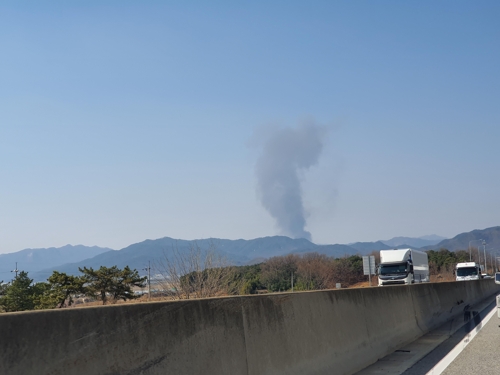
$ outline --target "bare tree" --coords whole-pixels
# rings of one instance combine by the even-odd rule
[[[325,289],[329,287],[332,276],[332,260],[325,255],[314,252],[305,254],[297,261],[297,289],[301,288],[307,290]]]
[[[261,265],[261,270],[260,281],[270,292],[286,291],[291,289],[291,278],[294,277],[296,290],[314,290],[334,288],[337,282],[345,286],[349,286],[365,279],[362,270],[362,258],[356,255],[335,259],[322,254],[314,253],[307,253],[302,255],[291,254],[283,256],[274,257],[269,259]]]
[[[289,255],[272,257],[262,264],[260,281],[267,287],[268,291],[275,292],[286,291],[291,289],[291,284],[292,274],[296,273],[297,269],[297,264],[300,258],[300,255],[290,254]]]
[[[342,258],[337,259],[333,262],[332,277],[332,283],[340,283],[344,286],[350,286],[366,279],[364,275],[363,276],[362,259],[360,256],[354,255],[352,256],[345,256]]]
[[[368,255],[376,257],[375,258],[375,264],[380,264],[380,251],[373,251]]]
[[[212,242],[207,249],[200,248],[196,242],[192,242],[187,249],[182,250],[177,247],[173,247],[164,251],[164,255],[162,259],[156,261],[154,265],[155,272],[160,275],[159,283],[172,299],[181,299],[204,298],[225,295],[236,294],[239,289],[239,281],[235,279],[235,275],[234,268],[230,266],[226,258],[216,251],[216,247]]]

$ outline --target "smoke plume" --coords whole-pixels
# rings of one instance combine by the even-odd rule
[[[301,182],[301,178],[304,172],[317,163],[322,150],[325,131],[323,127],[310,122],[300,125],[296,128],[280,128],[273,131],[261,140],[263,144],[262,152],[256,163],[257,187],[259,198],[263,206],[275,219],[276,223],[282,234],[295,238],[305,238],[311,241],[311,234],[305,230],[306,220],[306,215],[303,205]]]

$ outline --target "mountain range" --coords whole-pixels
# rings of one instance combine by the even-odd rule
[[[325,245],[315,244],[305,239],[293,239],[283,236],[275,236],[244,240],[232,240],[213,238],[188,241],[168,237],[152,240],[146,240],[126,247],[120,250],[113,250],[108,248],[65,245],[61,248],[27,249],[18,252],[0,255],[0,280],[10,280],[17,261],[18,269],[28,271],[30,277],[37,281],[45,281],[55,270],[71,274],[79,274],[78,267],[117,266],[121,268],[129,266],[144,275],[150,261],[153,271],[160,260],[170,256],[173,248],[179,253],[184,253],[194,246],[204,249],[213,248],[232,264],[237,265],[255,264],[271,257],[289,254],[303,254],[309,252],[315,252],[334,257],[348,256],[357,254],[366,255],[383,249],[412,247],[424,250],[445,248],[452,251],[462,249],[467,251],[470,242],[475,248],[485,240],[489,249],[500,247],[500,226],[460,234],[450,239],[445,239],[435,235],[417,238],[405,237],[396,237],[386,241],[364,242],[351,243],[346,245],[342,244]]]
[[[113,249],[94,246],[90,247],[81,245],[72,246],[72,244],[57,248],[53,247],[47,248],[25,249],[14,253],[0,254],[0,281],[5,280],[9,280],[14,275],[17,262],[17,269],[28,272],[31,277],[33,273],[46,268],[54,268],[62,264],[78,262],[112,250]]]
[[[407,245],[413,248],[421,248],[427,246],[433,246],[440,242],[446,239],[446,238],[440,236],[434,235],[428,235],[430,236],[425,236],[417,238],[403,237],[395,237],[389,240],[381,241],[387,245],[396,247],[397,246]]]
[[[451,251],[462,250],[468,250],[470,247],[475,249],[479,246],[483,249],[482,243],[484,240],[487,251],[495,251],[500,250],[500,225],[495,227],[488,228],[481,230],[476,230],[459,234],[452,238],[443,240],[434,245],[429,245],[422,248],[424,250],[439,249],[443,248]]]
[[[157,268],[159,262],[173,255],[172,250],[179,253],[187,253],[191,247],[196,246],[203,250],[213,248],[231,264],[238,265],[252,264],[274,256],[290,254],[300,254],[310,252],[316,252],[330,256],[339,257],[356,254],[358,250],[346,245],[317,245],[305,239],[293,239],[283,236],[274,236],[247,240],[232,240],[212,238],[189,241],[166,237],[153,240],[148,240],[134,244],[117,251],[107,251],[93,257],[73,263],[64,264],[39,270],[29,275],[36,280],[44,280],[48,278],[54,269],[70,274],[79,274],[78,268],[89,267],[98,268],[103,265],[108,267],[116,265],[120,268],[127,266],[138,269],[144,275],[150,261],[153,269]]]

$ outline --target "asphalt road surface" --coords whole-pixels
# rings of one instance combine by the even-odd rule
[[[471,316],[470,321],[457,331],[448,339],[406,371],[402,372],[401,375],[423,375],[428,374],[455,375],[500,375],[500,320],[497,316],[496,309],[496,305],[493,301],[490,305],[478,314]],[[463,349],[453,361],[441,372],[437,371],[435,367],[442,360],[456,347],[462,347]],[[494,314],[487,323],[481,321],[493,310]],[[478,328],[481,324],[481,330],[470,340],[470,333]]]
[[[484,375],[500,375],[500,319],[495,314],[476,336],[464,349],[457,357],[445,370],[441,375],[467,375],[471,374]]]

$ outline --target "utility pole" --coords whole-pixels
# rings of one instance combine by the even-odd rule
[[[292,293],[294,290],[294,281],[293,276],[293,272],[292,270],[291,277],[291,283]]]
[[[150,272],[151,268],[150,265],[150,261],[148,261],[148,267],[143,269],[148,271],[148,277],[147,275],[148,283],[148,301],[150,301],[151,296],[150,279]]]
[[[483,245],[484,250],[485,249],[486,241],[484,240],[480,240],[483,242],[478,246],[477,251],[478,249],[478,263],[480,266],[480,268],[483,268],[483,272],[481,273],[485,273],[486,272],[485,267],[486,269],[486,258],[484,261],[484,269],[483,266],[481,264],[481,258],[480,249],[480,245]]]
[[[471,245],[472,242],[480,241],[484,241],[481,239],[477,239],[479,240],[473,240],[469,241],[469,247],[468,245],[470,257],[470,262],[472,262],[472,258]],[[479,264],[479,261],[478,262]]]
[[[17,280],[17,274],[19,271],[17,268],[17,261],[16,264],[15,270],[10,271],[13,272],[15,272],[15,277]]]
[[[368,262],[369,266],[369,275],[368,273],[369,279],[369,284],[370,288],[372,286],[371,275],[372,269],[371,271],[371,266],[370,262]]]
[[[485,272],[487,275],[487,261],[486,252],[485,245],[486,247],[486,242],[483,241],[483,249],[484,253],[485,267]]]

